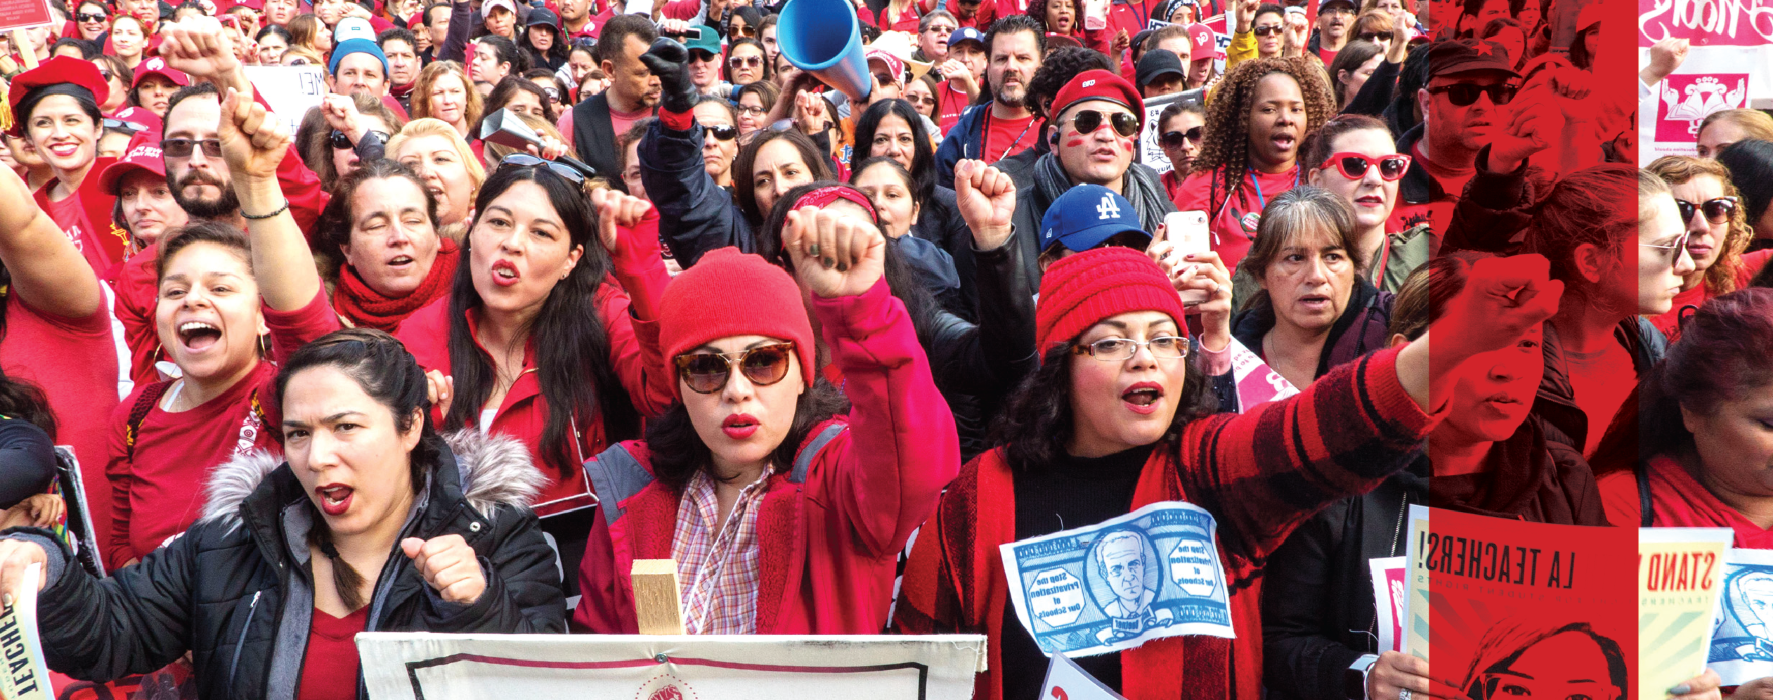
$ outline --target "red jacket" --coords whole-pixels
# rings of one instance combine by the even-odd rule
[[[773,475],[758,514],[759,576],[757,631],[763,634],[877,634],[887,619],[898,553],[935,507],[941,491],[959,470],[958,438],[949,407],[933,384],[931,369],[905,308],[881,282],[861,296],[812,300],[834,363],[841,367],[852,406],[847,417],[834,417],[811,431],[800,450],[816,450],[800,484],[786,471]],[[619,503],[622,510],[613,524],[597,517],[580,570],[581,599],[574,621],[598,634],[637,633],[630,573],[634,559],[671,558],[681,493],[654,481]],[[650,473],[650,454],[643,440],[621,445]],[[830,426],[851,426],[817,447],[817,437]]]
[[[152,245],[138,252],[118,267],[112,281],[114,294],[113,316],[121,325],[131,361],[129,373],[130,380],[138,384],[161,381],[155,363],[165,357],[157,332],[157,245]]]
[[[1609,522],[1612,526],[1637,528],[1642,525],[1640,478],[1649,486],[1652,516],[1650,527],[1729,527],[1734,532],[1733,547],[1749,549],[1773,549],[1773,530],[1764,529],[1718,498],[1677,461],[1666,455],[1657,455],[1647,461],[1648,474],[1641,477],[1635,470],[1616,471],[1599,478],[1597,484]]]
[[[1371,490],[1388,475],[1407,466],[1438,419],[1423,412],[1405,392],[1396,377],[1396,349],[1338,367],[1306,388],[1304,394],[1242,414],[1221,414],[1186,425],[1177,447],[1167,442],[1153,452],[1142,473],[1129,512],[1158,501],[1190,501],[1210,510],[1218,521],[1218,551],[1226,570],[1235,640],[1206,636],[1179,636],[1155,640],[1121,653],[1122,694],[1131,700],[1259,698],[1262,672],[1261,577],[1264,562],[1298,525],[1334,501]],[[906,568],[894,619],[894,627],[909,634],[986,633],[989,669],[977,679],[975,698],[999,700],[1002,673],[1039,674],[1045,669],[1003,669],[1001,656],[1003,627],[1018,621],[1004,618],[1008,587],[998,546],[1014,541],[1016,522],[1013,479],[999,448],[970,461],[944,495],[934,518],[917,540]]]
[[[656,235],[637,235],[625,230],[612,257],[619,287],[610,280],[600,287],[595,301],[608,338],[610,358],[622,386],[642,415],[658,415],[673,402],[672,378],[664,369],[655,302],[670,278],[663,265]],[[491,430],[522,440],[551,482],[537,501],[537,514],[552,515],[592,504],[581,463],[605,449],[609,443],[600,416],[580,416],[574,453],[583,457],[563,466],[547,458],[540,443],[549,411],[541,391],[532,336],[524,358],[524,370],[503,399],[490,426]],[[451,296],[445,296],[409,316],[395,333],[423,368],[453,373],[449,349]],[[622,287],[639,290],[632,303]],[[466,316],[471,332],[477,325],[471,312]],[[433,418],[441,423],[443,417],[434,410]],[[471,264],[466,250],[462,264]]]

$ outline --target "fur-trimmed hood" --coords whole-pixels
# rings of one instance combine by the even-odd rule
[[[484,517],[491,518],[496,507],[502,505],[527,508],[534,502],[546,484],[546,479],[533,463],[526,446],[520,440],[504,435],[489,435],[476,430],[463,430],[440,435],[459,470],[463,495],[470,505]],[[238,518],[240,505],[258,489],[267,476],[286,463],[282,456],[263,450],[257,450],[235,457],[214,469],[205,488],[206,498],[201,520]]]

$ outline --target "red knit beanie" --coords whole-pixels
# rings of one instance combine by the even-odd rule
[[[800,290],[788,273],[757,255],[742,253],[730,247],[707,252],[696,264],[675,277],[665,289],[660,306],[660,340],[675,396],[682,397],[673,359],[715,340],[734,336],[757,335],[794,341],[803,379],[809,388],[813,383],[815,342]]]
[[[1187,332],[1183,325],[1185,312],[1178,293],[1157,263],[1138,251],[1122,247],[1104,247],[1077,253],[1060,259],[1047,268],[1042,278],[1036,316],[1038,349],[1043,360],[1048,349],[1071,340],[1102,320],[1124,313],[1139,311],[1157,311],[1167,313]]]

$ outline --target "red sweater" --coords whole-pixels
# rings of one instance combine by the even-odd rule
[[[157,246],[150,246],[131,257],[118,268],[113,280],[114,301],[113,312],[116,319],[121,324],[131,360],[129,378],[138,384],[160,381],[160,376],[154,364],[165,357],[158,337],[156,323],[157,295]]]
[[[624,229],[616,251],[611,251],[615,277],[622,287],[607,282],[599,288],[595,302],[608,339],[610,359],[623,388],[643,416],[659,416],[674,400],[672,374],[665,372],[657,320],[657,301],[670,277],[663,265],[656,233],[644,235]],[[557,464],[545,454],[540,445],[549,409],[542,394],[532,337],[524,357],[524,370],[497,408],[490,430],[522,440],[550,482],[536,503],[539,515],[553,515],[592,504],[581,462],[600,453],[610,444],[600,416],[579,416],[579,436],[574,453],[583,457],[569,464]],[[395,333],[423,368],[454,372],[449,348],[451,296],[445,296],[409,316]],[[466,313],[471,334],[477,326],[473,312]],[[476,342],[484,361],[490,362],[490,354]],[[444,416],[433,410],[433,418],[441,424]],[[656,211],[648,215],[656,232]],[[462,264],[473,264],[466,249]]]
[[[275,391],[276,364],[304,344],[341,327],[322,290],[303,308],[285,313],[264,307],[265,320],[272,332],[272,362],[260,362],[250,375],[222,394],[190,410],[171,414],[154,405],[141,420],[132,459],[124,437],[130,415],[149,384],[141,384],[111,413],[107,473],[111,486],[111,537],[103,543],[107,568],[116,568],[133,558],[139,559],[194,523],[202,512],[204,486],[212,468],[226,462],[241,447],[281,451],[275,437],[281,418]]]
[[[1131,700],[1186,700],[1253,699],[1260,697],[1262,672],[1261,575],[1265,560],[1297,526],[1334,501],[1368,491],[1409,463],[1439,418],[1425,413],[1408,396],[1396,378],[1396,348],[1337,367],[1291,399],[1264,405],[1246,414],[1222,414],[1188,424],[1181,432],[1179,448],[1161,444],[1144,468],[1129,511],[1160,501],[1185,500],[1208,508],[1219,522],[1218,550],[1225,565],[1236,640],[1191,635],[1158,639],[1121,653],[1123,695]],[[1020,623],[1004,619],[1007,585],[998,546],[1014,541],[1016,514],[1013,479],[999,448],[972,460],[947,490],[936,513],[914,545],[895,610],[894,627],[909,634],[986,633],[989,669],[977,678],[975,698],[999,700],[1002,673],[1041,674],[1045,669],[1003,669],[1001,656],[1003,625]]]
[[[1668,455],[1659,455],[1648,460],[1653,527],[1721,527],[1733,529],[1734,534],[1733,547],[1754,549],[1773,549],[1773,530],[1763,529],[1720,500],[1695,479],[1689,471]],[[1631,470],[1612,472],[1598,479],[1597,483],[1609,523],[1618,527],[1639,527],[1641,523],[1641,502],[1636,474]]]
[[[907,312],[882,281],[861,295],[831,299],[815,297],[812,303],[833,362],[842,368],[852,406],[849,414],[827,422],[848,422],[852,428],[826,443],[813,460],[804,484],[791,484],[783,471],[773,475],[758,515],[759,575],[757,630],[760,634],[877,634],[888,616],[898,552],[935,507],[942,489],[959,470],[958,440],[950,409],[934,385],[931,370]],[[670,558],[681,495],[656,480],[622,503],[625,513],[612,527],[597,517],[579,573],[583,599],[574,612],[576,623],[602,634],[637,634],[630,570],[634,559]],[[642,440],[623,444],[650,471],[650,454]],[[826,427],[822,424],[809,433],[809,440]]]

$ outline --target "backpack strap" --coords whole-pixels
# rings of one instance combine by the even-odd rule
[[[654,480],[653,475],[620,443],[615,443],[595,458],[585,463],[584,468],[591,481],[599,506],[608,525],[614,525],[623,514],[622,501],[638,493]]]
[[[1639,464],[1639,468],[1635,470],[1635,476],[1638,488],[1641,519],[1640,527],[1652,527],[1654,518],[1648,473],[1649,463]]]
[[[169,388],[173,380],[169,380],[148,385],[138,397],[128,416],[125,428],[126,460],[132,461],[139,430],[148,415]]]
[[[826,445],[847,429],[847,423],[834,423],[823,429],[795,458],[789,478],[790,483],[800,484],[805,482],[807,476],[813,461]]]

